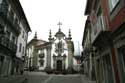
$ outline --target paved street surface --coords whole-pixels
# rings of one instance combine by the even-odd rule
[[[94,83],[96,82],[89,81],[84,75],[76,74],[72,75],[72,74],[65,75],[59,74],[58,75],[52,74],[48,74],[41,72],[25,72],[24,75],[16,75],[4,77],[0,77],[0,83]]]
[[[40,72],[32,72],[25,74],[29,76],[28,77],[27,81],[24,82],[27,83],[95,83],[90,81],[86,78],[84,77],[86,76],[82,76],[78,74],[71,75],[73,74],[64,75],[60,74],[59,75],[51,74],[48,75],[48,74]]]
[[[50,76],[48,80],[42,83],[82,83],[82,80],[81,80],[79,75],[52,75],[54,76]]]
[[[3,76],[5,77],[1,76],[0,77],[0,83],[23,83],[25,80],[25,76],[21,75],[15,75],[11,76]]]

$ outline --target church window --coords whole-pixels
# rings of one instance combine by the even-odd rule
[[[61,49],[62,47],[62,42],[59,42],[58,44],[58,48]]]
[[[19,52],[21,52],[22,47],[22,43],[20,43],[19,46]]]
[[[41,59],[38,61],[40,62],[40,66],[44,66],[44,61],[45,60]]]
[[[63,52],[63,45],[62,41],[60,42],[59,42],[57,46],[58,52]]]
[[[44,58],[45,54],[44,53],[40,53],[39,56],[40,58]]]

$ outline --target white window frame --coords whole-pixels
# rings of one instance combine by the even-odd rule
[[[100,18],[101,20],[101,26],[104,31],[105,29],[105,22],[104,24],[105,20],[104,22],[104,17],[102,13]]]
[[[108,4],[110,12],[112,12],[112,10],[116,7],[117,3],[121,0],[108,0]]]

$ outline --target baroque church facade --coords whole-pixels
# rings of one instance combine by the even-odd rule
[[[49,35],[48,42],[45,42],[42,44],[35,45],[33,54],[33,60],[31,61],[35,61],[32,63],[34,64],[33,66],[39,70],[54,71],[71,71],[73,67],[73,62],[74,50],[74,46],[71,35],[71,31],[69,29],[69,33],[67,38],[66,35],[62,32],[60,27],[61,23],[59,21],[58,26],[59,24],[59,28],[58,33],[57,31],[54,37],[52,37],[52,33],[50,29]]]
[[[73,62],[74,48],[73,42],[71,41],[72,37],[71,39],[71,33],[69,29],[69,35],[67,38],[65,35],[61,30],[59,26],[59,29],[57,33],[56,32],[55,37],[52,37],[51,32],[51,31],[50,29],[49,38],[50,46],[48,50],[47,59],[48,64],[47,64],[46,68],[49,69],[60,71],[65,70],[71,70],[73,66]]]

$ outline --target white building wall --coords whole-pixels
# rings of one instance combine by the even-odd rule
[[[17,57],[21,58],[21,57],[25,55],[26,46],[27,42],[27,38],[28,34],[26,32],[22,23],[21,24],[21,21],[19,26],[21,31],[19,32],[21,32],[18,38],[17,43],[17,54],[16,52]],[[20,42],[22,44],[21,51],[22,52],[19,52],[20,46]]]
[[[54,53],[56,57],[57,55],[57,53],[55,53],[55,47],[56,49],[55,44],[56,43],[60,41],[56,40],[52,45],[51,56],[51,68],[54,69],[54,64],[53,66],[54,62],[53,55]],[[62,52],[62,57],[65,53],[66,55],[65,66],[66,70],[69,66],[68,63],[69,58],[68,60],[68,49],[67,45],[65,41],[62,42],[66,44],[64,47],[65,49],[63,53]]]
[[[34,61],[32,61],[33,57],[33,51],[34,47],[33,46],[29,46],[31,47],[28,47],[26,51],[27,53],[28,62],[27,67],[34,65],[33,64],[32,62]],[[30,60],[31,60],[31,61],[30,62]]]
[[[66,69],[68,69],[69,65],[68,64],[69,60],[68,62],[69,58],[68,57],[68,52],[66,52],[66,57],[67,57],[65,62],[66,64]]]
[[[46,48],[39,51],[42,52],[45,54],[44,59],[43,57],[44,62],[43,66],[40,66],[39,60],[41,59],[39,57],[38,62],[39,70],[44,70],[46,67],[47,59],[46,61],[47,57],[47,52]]]
[[[44,70],[46,68],[47,58],[47,49],[44,49],[45,56],[44,59]]]
[[[54,69],[54,64],[53,66],[54,62],[53,59],[54,61],[53,57],[53,54],[55,54],[54,50],[55,52],[55,43],[52,44],[51,57],[51,68]]]

